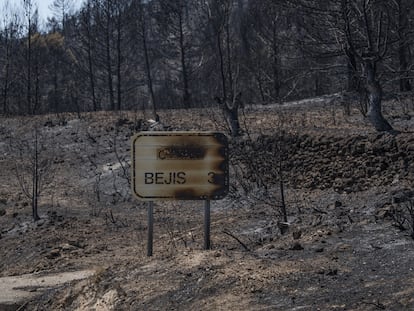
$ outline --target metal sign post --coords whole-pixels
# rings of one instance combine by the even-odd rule
[[[204,213],[204,249],[207,250],[211,249],[210,240],[210,200],[205,200]]]
[[[153,225],[154,221],[153,214],[153,205],[154,205],[153,201],[150,201],[148,207],[148,232],[147,251],[147,256],[152,256],[153,252]]]

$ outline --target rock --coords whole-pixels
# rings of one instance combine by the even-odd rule
[[[408,191],[401,191],[401,192],[394,194],[393,199],[392,197],[392,202],[395,204],[399,204],[405,202],[409,200],[411,195],[413,194]]]
[[[296,242],[291,246],[290,250],[303,250],[304,248],[300,243]]]
[[[77,249],[77,247],[75,247],[75,246],[68,243],[63,243],[65,244],[60,245],[60,249],[63,251],[73,251]]]
[[[339,252],[343,252],[350,251],[352,250],[352,246],[349,244],[343,243],[339,243],[334,247],[334,251]]]
[[[336,269],[329,269],[329,271],[325,274],[329,276],[334,276],[338,275],[338,269],[334,268]]]
[[[356,156],[364,154],[366,150],[366,147],[364,143],[362,143],[355,145],[352,149],[351,155]]]
[[[127,125],[131,125],[134,123],[126,118],[120,118],[116,121],[115,125],[118,127],[121,127]]]
[[[56,258],[61,256],[61,250],[58,248],[54,249],[52,249],[48,255],[47,254],[46,258],[51,259],[56,259]]]
[[[5,215],[6,214],[6,210],[4,209],[0,209],[0,217]]]
[[[46,222],[46,219],[42,218],[43,219],[39,219],[36,223],[36,226],[39,227],[43,226]]]
[[[300,231],[294,231],[292,234],[294,240],[296,240],[300,239],[300,238],[302,234],[303,233],[299,230]]]
[[[392,206],[391,204],[388,204],[384,205],[376,211],[376,217],[379,218],[383,219],[388,217],[392,217],[393,212],[392,211]]]

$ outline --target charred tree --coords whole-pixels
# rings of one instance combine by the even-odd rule
[[[371,3],[367,0],[363,0],[360,6],[347,0],[342,0],[342,8],[344,23],[344,31],[346,42],[347,55],[352,55],[362,65],[362,72],[365,83],[365,90],[367,94],[368,104],[367,118],[377,131],[392,131],[392,127],[382,114],[382,89],[381,84],[377,76],[377,68],[379,63],[383,61],[389,47],[389,32],[390,32],[388,11],[381,6]],[[351,57],[349,62],[355,62]]]
[[[156,120],[158,115],[157,112],[157,104],[155,96],[153,79],[152,74],[151,62],[150,55],[150,48],[148,42],[148,27],[147,23],[149,23],[149,17],[147,13],[147,4],[143,4],[143,0],[137,0],[138,10],[139,15],[137,28],[139,36],[139,41],[141,41],[145,62],[145,72],[148,92],[149,94],[150,103],[152,111],[153,119]]]
[[[215,100],[223,110],[225,118],[229,126],[230,132],[233,137],[241,134],[241,131],[239,119],[239,109],[241,105],[241,91],[236,96],[236,82],[233,75],[234,69],[232,51],[232,38],[230,29],[231,23],[232,5],[231,1],[225,0],[227,1],[212,1],[210,15],[208,16],[212,31],[212,35],[215,39],[216,48],[215,49],[217,59],[219,66],[219,78],[221,89],[221,96],[214,96]]]
[[[409,76],[409,70],[410,48],[408,39],[409,27],[409,19],[408,15],[414,4],[410,4],[411,9],[405,0],[397,0],[396,2],[398,13],[397,29],[398,43],[398,56],[400,77],[399,79],[400,91],[404,92],[411,91],[412,87],[411,82]]]
[[[92,103],[92,107],[93,111],[97,111],[99,107],[97,92],[96,74],[95,63],[95,53],[96,49],[95,44],[95,37],[92,22],[93,19],[92,12],[93,7],[92,6],[91,0],[88,0],[83,9],[80,13],[80,25],[79,38],[78,40],[80,44],[80,58],[86,58],[86,64],[84,69],[80,67],[80,71],[85,72],[89,86],[88,88],[90,95]]]
[[[382,89],[380,83],[376,77],[376,73],[375,62],[369,59],[363,59],[363,65],[364,73],[366,81],[366,88],[368,100],[368,106],[367,117],[371,123],[377,131],[389,131],[393,130],[392,126],[389,123],[383,116],[382,111],[381,105],[382,101]]]

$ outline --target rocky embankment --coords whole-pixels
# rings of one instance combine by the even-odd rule
[[[362,191],[374,186],[381,186],[399,183],[404,184],[412,184],[414,180],[414,135],[410,133],[403,133],[396,135],[382,133],[365,136],[360,135],[347,137],[304,134],[304,135],[287,134],[270,136],[260,136],[256,141],[239,141],[233,145],[232,161],[243,166],[243,177],[254,182],[270,185],[280,180],[280,170],[286,184],[295,188],[323,189],[332,188],[339,192],[353,192]]]

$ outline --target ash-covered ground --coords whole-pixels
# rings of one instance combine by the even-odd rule
[[[0,310],[11,310],[366,310],[414,310],[414,132],[414,108],[411,102],[386,102],[385,114],[399,134],[375,133],[356,109],[347,117],[336,97],[332,99],[323,98],[278,106],[246,107],[240,115],[244,131],[241,137],[230,139],[230,192],[225,199],[212,202],[211,227],[212,250],[203,250],[203,201],[155,202],[154,256],[147,258],[147,205],[131,197],[130,180],[131,136],[138,131],[148,129],[147,114],[140,112],[67,114],[1,119],[0,134],[0,246],[1,284],[10,284],[12,298],[0,292]],[[220,109],[203,109],[160,111],[161,123],[166,130],[227,131]],[[31,171],[36,131],[38,135],[39,162],[42,168],[42,186],[39,205],[40,221],[32,221],[30,201]],[[287,222],[282,217],[280,185],[283,179]]]

